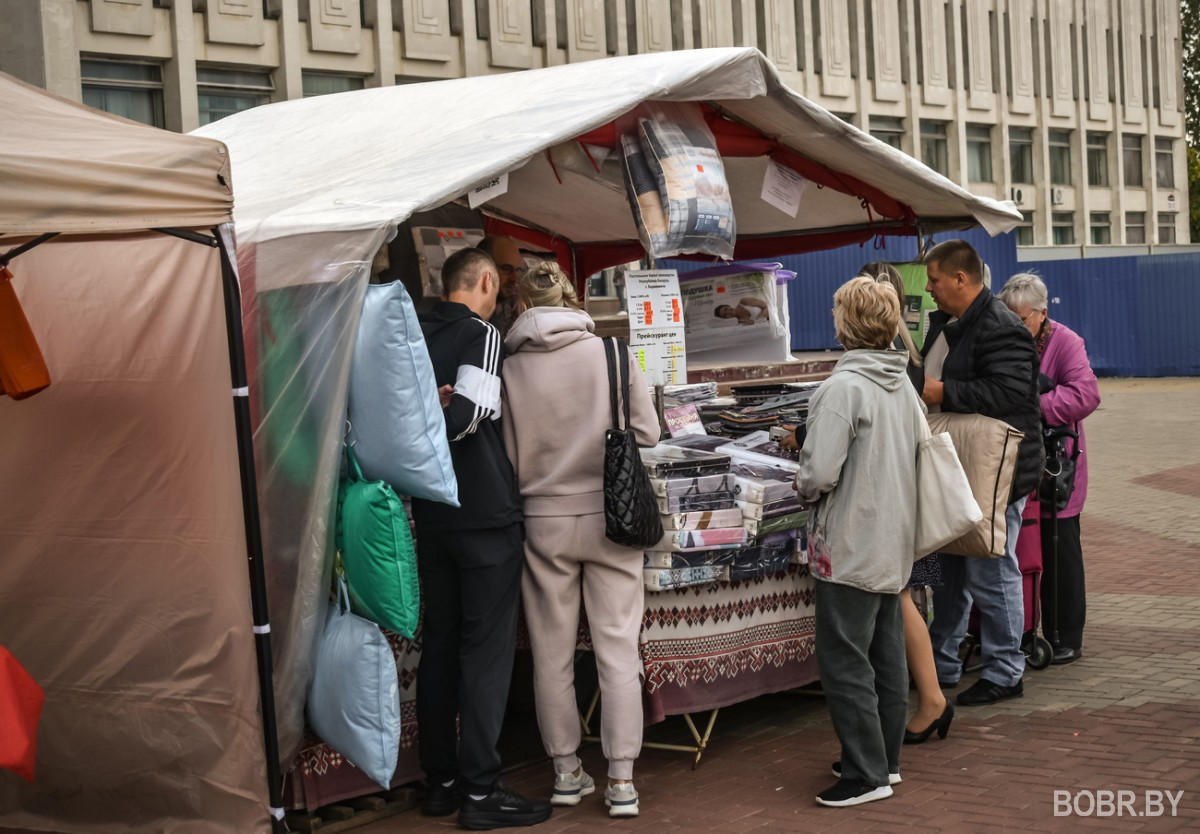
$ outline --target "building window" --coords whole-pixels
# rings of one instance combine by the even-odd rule
[[[1145,212],[1126,212],[1125,217],[1125,238],[1127,244],[1146,244],[1146,216]]]
[[[872,116],[870,120],[870,134],[876,138],[897,149],[903,150],[903,141],[904,131],[903,120],[899,118]]]
[[[86,58],[81,60],[82,91],[84,103],[98,109],[155,127],[164,127],[162,70],[160,65],[151,63],[121,62]]]
[[[365,83],[364,78],[359,76],[306,72],[302,74],[303,96],[310,97],[364,89]]]
[[[1155,138],[1156,185],[1160,188],[1175,188],[1174,158],[1173,151],[1174,140],[1167,138]]]
[[[1049,133],[1049,148],[1050,182],[1054,185],[1071,185],[1070,142],[1070,131],[1052,130]]]
[[[1015,228],[1016,238],[1016,244],[1020,246],[1029,246],[1034,245],[1034,220],[1033,213],[1022,211],[1023,221]]]
[[[1176,243],[1176,213],[1172,212],[1161,212],[1157,214],[1158,236],[1158,244],[1172,244]]]
[[[1011,175],[1013,183],[1030,184],[1034,183],[1033,160],[1033,132],[1031,128],[1010,128],[1009,133]]]
[[[1122,151],[1124,174],[1124,185],[1130,187],[1144,187],[1142,137],[1134,134],[1122,134]]]
[[[922,120],[920,125],[921,133],[921,160],[928,166],[944,176],[948,176],[949,166],[947,134],[946,123]]]
[[[983,125],[967,125],[968,178],[969,182],[993,182],[992,159],[991,128]]]
[[[236,70],[202,67],[197,67],[197,80],[199,119],[201,125],[209,124],[225,117],[269,102],[274,89],[269,72],[250,70]]]
[[[1088,132],[1087,141],[1088,186],[1105,187],[1109,186],[1108,169],[1108,134],[1096,132]]]
[[[1052,241],[1054,245],[1071,245],[1075,243],[1074,228],[1074,212],[1052,212]]]
[[[1090,212],[1090,231],[1091,243],[1094,245],[1106,245],[1112,242],[1110,212]]]

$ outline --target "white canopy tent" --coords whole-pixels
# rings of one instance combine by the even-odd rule
[[[915,234],[926,229],[980,225],[994,235],[1012,229],[1022,217],[1011,205],[976,197],[920,163],[844,122],[784,87],[772,65],[754,49],[709,49],[614,58],[531,71],[359,91],[267,105],[231,116],[195,131],[228,146],[238,187],[235,210],[256,446],[276,652],[275,677],[283,756],[299,747],[304,699],[328,585],[336,483],[352,346],[372,257],[407,217],[461,199],[467,190],[502,173],[510,173],[507,192],[483,206],[489,227],[553,249],[578,280],[601,267],[637,259],[642,253],[625,193],[608,178],[552,166],[546,151],[573,140],[611,147],[615,120],[648,101],[700,102],[725,160],[738,229],[737,258],[777,255],[865,240],[877,234]],[[760,192],[768,157],[811,179],[796,219],[761,201]]]

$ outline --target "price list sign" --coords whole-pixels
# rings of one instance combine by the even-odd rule
[[[677,272],[673,270],[630,271],[626,276],[626,294],[630,325],[630,346],[649,382],[655,385],[686,384],[687,374],[683,312]]]

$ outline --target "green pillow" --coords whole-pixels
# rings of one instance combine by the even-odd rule
[[[337,532],[354,612],[411,640],[419,622],[419,583],[413,540],[403,504],[391,487],[384,481],[365,481],[353,451],[349,445],[346,449],[350,477],[340,483]]]

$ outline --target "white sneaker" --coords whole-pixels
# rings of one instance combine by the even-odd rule
[[[595,790],[594,780],[580,766],[578,778],[572,773],[556,774],[554,788],[550,802],[553,806],[574,806],[579,804],[583,796],[592,794]]]
[[[639,796],[632,782],[611,785],[607,786],[605,802],[609,809],[609,817],[618,817],[637,816],[639,812]]]

